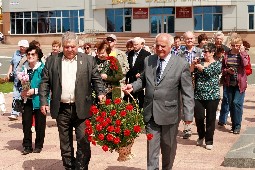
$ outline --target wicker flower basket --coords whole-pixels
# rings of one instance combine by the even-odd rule
[[[135,156],[131,153],[131,149],[133,145],[134,141],[134,139],[130,144],[124,147],[121,147],[117,150],[116,150],[119,154],[119,158],[118,156],[117,161],[121,161],[120,162],[129,160],[133,158]]]

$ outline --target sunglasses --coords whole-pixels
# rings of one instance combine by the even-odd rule
[[[112,39],[114,38],[108,37],[105,39],[109,42],[114,42],[116,40]]]
[[[35,53],[27,53],[27,56],[35,56],[37,54]]]
[[[90,49],[90,47],[85,47],[86,50]]]

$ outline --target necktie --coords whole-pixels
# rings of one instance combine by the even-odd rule
[[[165,60],[163,59],[159,59],[159,63],[156,71],[157,85],[159,83],[162,70],[162,62]]]

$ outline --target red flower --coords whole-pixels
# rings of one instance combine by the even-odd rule
[[[112,121],[111,118],[106,118],[106,120],[105,121],[109,123],[113,122]]]
[[[85,122],[86,127],[91,127],[91,123],[90,120],[86,119]]]
[[[125,131],[124,129],[124,136],[130,136],[130,130],[126,129]]]
[[[121,128],[119,127],[120,126],[116,127],[114,131],[115,131],[115,133],[119,134],[121,132]]]
[[[104,111],[101,112],[101,117],[106,117],[106,114],[108,114]]]
[[[103,135],[102,133],[98,135],[98,139],[102,141],[103,139],[104,141],[104,133]]]
[[[120,98],[116,98],[114,101],[114,103],[118,105],[119,104],[121,103],[121,99]]]
[[[153,134],[149,133],[148,135],[147,133],[147,140],[151,140],[153,138]]]
[[[134,107],[133,106],[132,104],[128,104],[126,107],[126,108],[128,111],[132,111]]]
[[[108,126],[107,129],[108,132],[110,132],[114,131],[114,126]]]
[[[109,124],[108,123],[107,121],[103,121],[102,124],[103,127],[105,127]]]
[[[113,141],[114,138],[112,134],[108,134],[106,137],[108,141]]]
[[[97,124],[96,126],[96,130],[99,131],[101,131],[103,128],[101,124]]]
[[[102,121],[101,116],[97,116],[96,119],[97,122],[101,122]]]
[[[135,133],[137,133],[141,132],[141,127],[137,125],[135,125],[133,129]]]
[[[91,142],[92,142],[92,136],[88,136],[88,141]]]
[[[120,143],[120,139],[121,138],[117,137],[113,139],[113,143],[116,144]]]
[[[116,110],[112,110],[110,113],[111,116],[113,116],[117,113]]]
[[[93,131],[91,127],[87,127],[86,129],[85,127],[85,133],[89,135],[90,135],[94,132]]]
[[[92,105],[90,109],[90,110],[93,114],[97,114],[99,110],[98,109],[95,105]]]
[[[107,145],[103,145],[102,148],[105,152],[108,151],[108,146]]]
[[[105,104],[106,105],[110,105],[111,104],[111,100],[110,99],[106,99]]]
[[[122,110],[120,113],[121,116],[124,117],[125,117],[127,113],[125,112],[127,111]]]
[[[92,140],[92,144],[96,146],[96,141],[94,140]]]
[[[121,119],[120,121],[119,119],[115,121],[115,124],[118,126],[122,125],[121,124]]]

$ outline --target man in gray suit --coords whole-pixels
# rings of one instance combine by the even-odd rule
[[[88,140],[88,136],[84,134],[85,126],[85,120],[91,117],[89,110],[92,103],[92,85],[99,96],[99,100],[102,100],[104,91],[102,80],[97,68],[95,58],[86,54],[78,53],[78,36],[72,32],[67,32],[62,36],[63,52],[56,56],[51,56],[47,58],[43,72],[41,84],[39,90],[41,109],[42,114],[46,114],[49,108],[47,100],[48,94],[51,92],[50,112],[53,119],[56,119],[59,133],[61,154],[64,167],[71,170],[75,169],[80,170],[87,170],[91,155],[90,144]],[[74,157],[73,136],[73,127],[75,130],[77,145],[76,158]]]
[[[191,123],[193,119],[194,101],[194,95],[189,67],[189,63],[184,58],[178,57],[171,53],[171,46],[174,41],[172,36],[165,33],[163,33],[156,36],[156,55],[148,56],[145,60],[144,71],[140,78],[131,84],[127,84],[123,89],[124,91],[131,92],[131,91],[136,92],[144,88],[145,88],[144,115],[144,120],[146,124],[146,133],[150,133],[153,134],[153,138],[147,144],[147,170],[159,170],[159,154],[161,148],[162,158],[162,170],[171,170],[173,165],[174,159],[176,154],[177,142],[176,138],[178,131],[178,127],[180,119],[179,106],[180,102],[179,101],[180,91],[183,102],[183,110],[185,117],[185,123]]]

